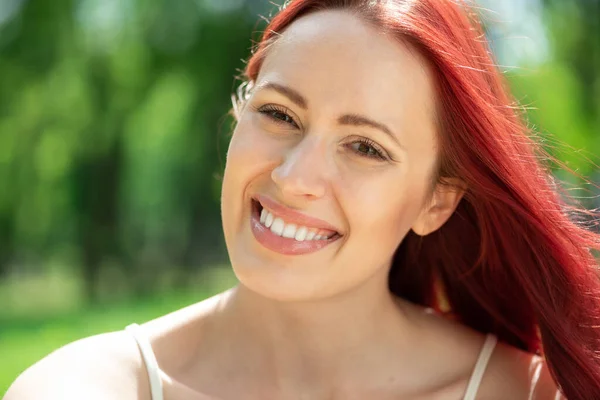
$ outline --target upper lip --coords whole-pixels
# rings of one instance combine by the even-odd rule
[[[280,217],[287,223],[292,223],[298,226],[305,226],[308,228],[314,228],[333,231],[339,234],[339,232],[336,227],[323,220],[313,217],[307,215],[287,207],[279,203],[270,197],[265,195],[256,195],[254,198],[265,208],[273,213],[276,217]]]

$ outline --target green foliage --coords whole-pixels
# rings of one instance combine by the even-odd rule
[[[151,291],[165,280],[165,265],[180,265],[181,279],[173,281],[174,287],[185,286],[190,270],[225,258],[220,222],[218,175],[223,167],[225,133],[218,130],[229,110],[235,78],[249,53],[251,35],[258,13],[267,11],[260,1],[83,0],[69,1],[22,0],[0,4],[0,175],[0,274],[43,273],[51,259],[81,270],[89,300],[97,301],[98,281],[107,265],[122,269],[133,292]],[[140,273],[148,278],[139,282]]]
[[[598,136],[600,132],[600,28],[598,17],[600,13],[600,0],[582,0],[565,2],[561,0],[543,0],[543,18],[546,23],[545,32],[550,44],[550,56],[540,65],[536,65],[524,72],[527,65],[519,72],[512,75],[513,90],[524,104],[530,108],[529,116],[532,123],[548,139],[551,152],[570,167],[585,176],[593,176],[598,170],[600,147]]]
[[[600,144],[596,139],[594,133],[594,127],[582,108],[582,94],[584,90],[581,82],[576,79],[576,75],[565,65],[555,62],[538,67],[535,74],[524,75],[516,74],[510,76],[514,88],[513,91],[528,110],[529,120],[535,130],[540,131],[542,137],[546,139],[545,144],[547,149],[551,154],[567,164],[571,168],[586,176],[591,175],[594,166],[587,157],[599,154]]]

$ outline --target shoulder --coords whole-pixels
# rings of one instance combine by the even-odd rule
[[[498,341],[494,347],[481,379],[476,398],[481,399],[550,400],[565,399],[557,396],[557,387],[543,358],[534,354],[526,352],[505,343]],[[436,354],[444,354],[446,360],[453,360],[445,364],[449,370],[452,384],[447,387],[453,397],[460,397],[464,392],[473,375],[475,365],[482,351],[486,336],[462,324],[447,318],[443,318],[431,312],[421,313],[423,326],[428,335],[432,336],[430,348],[436,348]]]
[[[503,399],[507,398],[529,400],[553,400],[564,399],[558,396],[559,392],[546,363],[542,357],[526,352],[506,344],[499,342],[496,347],[485,372],[478,393],[478,398],[493,399]]]
[[[10,387],[3,400],[59,399],[64,400],[79,399],[83,398],[92,400],[109,399],[130,399],[145,400],[151,398],[148,375],[137,344],[130,333],[123,330],[93,336],[70,343],[48,355],[21,374]],[[212,311],[219,303],[220,295],[213,297],[145,323],[141,327],[151,346],[160,366],[162,373],[167,375],[171,371],[176,371],[193,357],[196,340],[202,331],[204,317]]]
[[[53,352],[29,368],[18,377],[5,395],[4,400],[26,400],[43,398],[48,399],[117,399],[150,399],[150,393],[147,378],[137,345],[131,336],[124,331],[96,335],[73,342]]]

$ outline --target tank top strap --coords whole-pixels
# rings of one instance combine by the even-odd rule
[[[469,380],[463,400],[475,400],[480,384],[489,361],[497,343],[497,337],[492,334],[488,334],[483,345],[473,371]]]
[[[149,340],[139,325],[134,323],[127,326],[124,330],[132,335],[138,346],[144,362],[148,376],[151,392],[151,400],[163,400],[163,393],[162,382],[160,374],[160,370]]]

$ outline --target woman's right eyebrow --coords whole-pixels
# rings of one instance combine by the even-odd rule
[[[303,96],[296,90],[284,85],[272,81],[263,83],[257,86],[256,90],[273,90],[285,96],[291,101],[301,108],[305,110],[308,108],[308,103],[304,96]]]

